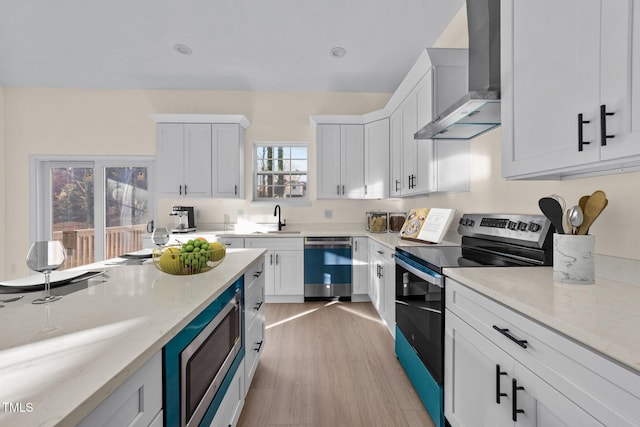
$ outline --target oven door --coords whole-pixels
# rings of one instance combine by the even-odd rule
[[[443,385],[444,305],[444,293],[443,276],[399,254],[396,254],[396,322],[398,328],[412,347],[435,381],[439,384]]]

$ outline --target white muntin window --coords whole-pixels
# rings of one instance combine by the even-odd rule
[[[308,144],[304,142],[255,142],[253,147],[254,171],[253,200],[258,202],[263,201],[308,201]]]

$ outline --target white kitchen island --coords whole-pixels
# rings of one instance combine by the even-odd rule
[[[0,426],[74,426],[162,349],[164,345],[242,275],[265,251],[261,249],[229,249],[223,263],[210,272],[192,276],[173,276],[160,272],[149,262],[139,265],[108,267],[108,279],[90,279],[88,286],[46,305],[35,305],[30,303],[39,293],[27,293],[21,301],[6,304],[0,311],[0,364]]]

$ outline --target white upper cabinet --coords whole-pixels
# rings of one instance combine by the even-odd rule
[[[205,124],[188,124],[160,123],[157,127],[157,163],[160,197],[211,197],[211,125]]]
[[[157,123],[157,149],[156,153],[158,184],[160,197],[174,198],[184,197],[244,198],[244,158],[245,130],[249,123],[246,117],[237,115],[166,115],[151,115]],[[215,123],[218,121],[230,123]]]
[[[391,197],[400,197],[402,193],[402,119],[402,111],[398,108],[390,117],[390,169],[389,184],[390,186],[389,193]]]
[[[374,122],[365,124],[364,127],[365,137],[364,144],[364,197],[368,199],[380,199],[389,197],[389,129],[389,119],[385,118]]]
[[[217,198],[244,198],[244,158],[245,130],[240,126],[236,124],[213,124],[212,130],[213,164],[212,177],[212,197]]]
[[[352,125],[325,124],[317,126],[317,139],[316,143],[317,149],[317,199],[332,199],[343,198],[360,199],[364,198],[364,130],[363,125]]]
[[[517,2],[502,0],[501,9],[503,175],[508,178],[555,178],[614,170],[640,164],[639,120],[630,116],[640,97],[636,87],[640,73],[632,65],[640,56],[632,39],[634,25],[640,22],[630,0],[609,1],[604,4],[602,0],[578,0],[559,2],[548,0],[523,0]]]

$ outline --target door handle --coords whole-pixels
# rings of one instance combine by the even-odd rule
[[[395,180],[395,191],[400,191],[399,188],[400,180]]]
[[[256,272],[253,276],[256,278],[260,277],[262,273],[262,271],[257,271],[259,272]]]
[[[524,390],[524,387],[520,386],[517,385],[517,381],[514,377],[512,380],[512,420],[517,423],[517,414],[526,412],[522,409],[518,409],[517,404],[517,391],[522,390]]]
[[[184,188],[184,193],[186,197],[187,194],[187,186],[185,183]]]
[[[494,325],[493,324],[493,328],[514,342],[523,348],[527,348],[527,340],[521,340],[517,338],[509,333],[509,329],[505,328],[499,328],[498,326]]]
[[[607,135],[606,124],[606,116],[612,116],[616,113],[610,112],[606,112],[606,105],[601,105],[600,107],[601,141],[601,146],[607,146],[606,140],[611,139],[615,137],[615,135]]]
[[[588,144],[586,145],[590,144],[590,141],[583,141],[583,124],[588,124],[591,122],[587,120],[583,120],[583,114],[581,113],[579,114],[578,115],[578,150],[579,152],[583,151],[583,145]]]
[[[340,185],[337,185],[337,195],[340,195]]]
[[[273,254],[270,254],[270,265],[273,265]]]
[[[501,372],[500,365],[496,363],[496,403],[499,404],[501,403],[501,397],[508,397],[507,393],[505,393],[501,392],[500,381],[500,377],[503,375],[507,375],[507,373],[502,371]]]
[[[345,192],[345,185],[342,185],[342,193],[344,196]]]
[[[261,307],[263,304],[263,302],[259,302],[254,308],[254,310],[259,311]]]
[[[279,258],[278,254],[276,254],[275,259],[275,264],[278,265]]]
[[[238,186],[236,185],[234,185],[234,195],[238,195]]]
[[[365,183],[364,188],[364,194],[367,195],[368,193],[367,189],[367,185]]]
[[[179,185],[179,195],[182,195],[182,185]]]

